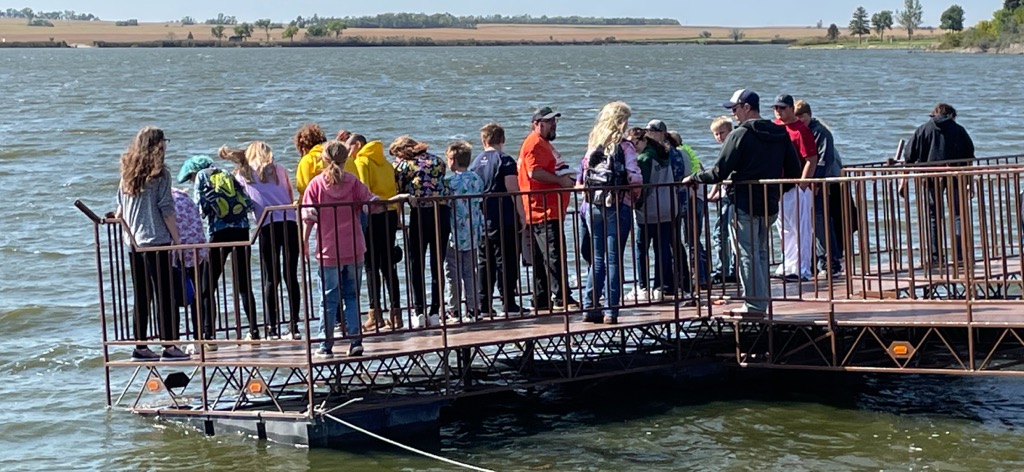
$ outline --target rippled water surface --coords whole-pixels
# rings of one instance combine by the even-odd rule
[[[97,210],[110,210],[117,181],[117,157],[137,129],[150,123],[163,127],[171,140],[167,162],[175,170],[189,154],[211,154],[218,146],[264,139],[274,147],[278,160],[293,169],[299,157],[289,141],[298,126],[314,120],[330,131],[346,128],[386,142],[405,132],[438,148],[453,138],[477,139],[479,126],[494,119],[506,126],[512,155],[527,132],[531,108],[550,104],[563,113],[556,145],[565,156],[580,156],[596,110],[609,100],[622,99],[634,106],[634,123],[663,118],[709,162],[717,151],[707,126],[734,89],[747,86],[761,92],[764,103],[782,91],[812,102],[816,115],[831,124],[846,162],[882,160],[921,123],[938,100],[953,103],[983,156],[1024,151],[1021,117],[1023,61],[1016,57],[910,54],[900,51],[792,51],[771,47],[612,47],[245,50],[0,50],[3,117],[0,125],[0,309],[0,469],[198,469],[206,467],[286,470],[452,470],[387,447],[360,454],[286,447],[239,436],[210,437],[105,409],[90,225],[70,204],[78,197]],[[1024,382],[1009,379],[777,376],[708,383],[662,384],[648,379],[526,392],[465,403],[446,419],[437,448],[446,456],[499,470],[1024,470]]]

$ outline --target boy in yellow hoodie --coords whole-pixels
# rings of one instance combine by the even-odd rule
[[[401,257],[401,250],[396,247],[396,235],[399,225],[399,206],[395,204],[370,206],[367,224],[364,228],[367,245],[365,264],[369,289],[370,307],[364,329],[371,330],[387,325],[394,329],[402,327],[401,302],[397,265]],[[349,159],[359,180],[369,188],[372,193],[382,200],[388,200],[397,194],[397,184],[393,165],[386,159],[382,143],[378,141],[368,142],[364,135],[352,134],[345,143],[354,159]],[[390,301],[390,320],[386,324],[383,319],[383,289],[386,285]]]

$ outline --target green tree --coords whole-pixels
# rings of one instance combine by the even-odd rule
[[[299,31],[299,27],[293,22],[286,28],[284,30],[281,34],[282,38],[287,38],[292,42],[294,37]]]
[[[188,16],[184,16],[179,22],[183,25],[193,25],[197,22],[196,21],[193,17]]]
[[[269,19],[260,19],[254,22],[255,28],[264,29],[266,36],[266,41],[269,42],[270,40],[270,29],[273,22]]]
[[[730,37],[737,43],[745,37],[745,33],[741,29],[737,28],[730,29]]]
[[[252,36],[253,28],[251,24],[243,22],[243,23],[237,25],[233,28],[235,35],[240,37],[244,41],[248,38]]]
[[[879,35],[880,41],[884,41],[884,33],[886,29],[891,30],[894,23],[892,11],[884,10],[873,15],[871,19],[871,23],[875,32]]]
[[[964,9],[958,5],[954,4],[942,13],[940,21],[940,29],[946,30],[950,32],[958,32],[964,29]]]
[[[707,39],[711,37],[712,35],[713,34],[709,31],[705,30],[701,32],[699,36],[704,39]]]
[[[826,35],[827,39],[833,42],[837,42],[840,35],[840,31],[837,25],[833,23],[829,27]]]
[[[1024,2],[1024,1],[1020,0],[1004,0],[1003,10],[1012,11],[1020,7]]]
[[[348,28],[344,21],[337,19],[333,19],[327,22],[326,27],[327,31],[334,34],[336,40],[341,34],[343,30]]]
[[[908,41],[912,40],[914,30],[919,29],[922,23],[923,13],[923,9],[919,0],[905,0],[905,9],[901,11],[896,11],[896,22],[908,32]]]
[[[870,31],[867,13],[865,9],[861,6],[858,6],[854,12],[849,25],[850,34],[858,36],[858,43],[860,43],[863,35],[870,34]]]
[[[223,25],[218,25],[212,28],[211,27],[211,32],[212,36],[216,38],[219,41],[223,39],[224,35],[224,31],[225,29]]]
[[[27,18],[27,24],[31,25],[35,17],[35,12],[30,8],[26,7],[21,10],[22,15],[26,18]]]
[[[305,34],[306,38],[318,38],[325,37],[329,33],[326,27],[322,24],[310,24],[307,28]]]

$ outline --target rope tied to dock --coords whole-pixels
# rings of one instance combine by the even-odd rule
[[[363,398],[356,398],[325,412],[321,412],[322,416],[345,426],[353,430],[373,438],[416,454],[462,468],[479,472],[495,472],[495,471],[460,462],[417,449],[382,436],[343,420],[332,415],[331,413],[343,407],[355,402],[361,401]]]

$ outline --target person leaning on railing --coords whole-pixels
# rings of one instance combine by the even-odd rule
[[[750,183],[751,181],[782,178],[791,179],[801,177],[800,163],[785,128],[760,117],[759,96],[751,90],[740,89],[723,106],[730,109],[740,125],[728,135],[717,160],[712,168],[683,179],[684,184],[702,183],[713,184],[729,179],[737,183],[727,187],[728,196],[735,206],[735,213],[731,224],[732,236],[738,247],[740,281],[745,300],[744,307],[733,310],[733,315],[761,317],[768,311],[770,296],[768,280],[769,264],[768,255],[769,225],[777,219],[781,185]]]
[[[140,130],[120,159],[121,179],[118,188],[116,217],[124,219],[126,240],[133,244],[129,255],[134,297],[133,323],[137,344],[131,355],[132,361],[175,361],[186,360],[190,357],[173,344],[179,337],[174,320],[178,315],[173,297],[172,283],[172,251],[138,251],[137,249],[181,244],[175,217],[175,209],[171,189],[171,176],[164,163],[167,140],[162,130],[155,127],[146,127]],[[147,324],[151,316],[150,307],[155,297],[156,303],[159,337],[164,347],[162,355],[155,354],[145,343],[149,336]]]
[[[257,231],[260,256],[263,298],[268,317],[267,339],[279,339],[280,306],[279,299],[280,285],[284,281],[289,303],[289,335],[293,340],[302,338],[298,328],[301,295],[298,278],[299,232],[295,209],[273,211],[267,214]],[[253,141],[245,150],[222,147],[218,152],[219,157],[235,162],[236,167],[233,173],[252,203],[253,216],[258,222],[267,207],[290,205],[295,199],[286,168],[275,163],[273,152],[269,145],[262,141]]]

